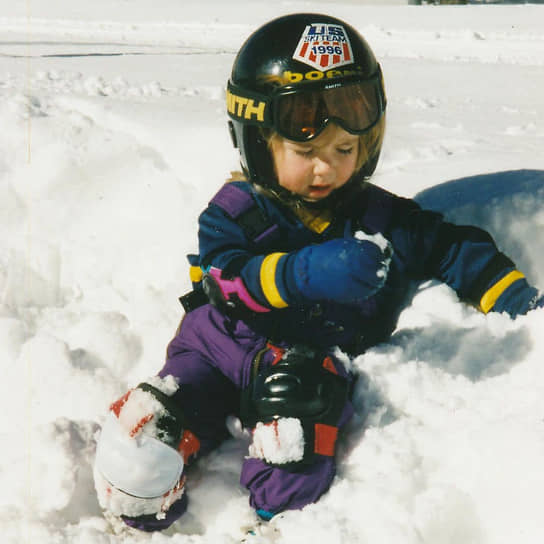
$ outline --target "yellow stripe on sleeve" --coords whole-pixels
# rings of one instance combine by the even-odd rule
[[[480,301],[480,310],[486,314],[491,310],[502,293],[511,285],[516,281],[525,277],[520,271],[514,270],[509,273],[491,287],[482,297]]]
[[[260,272],[260,281],[263,292],[269,304],[275,308],[286,308],[288,305],[282,298],[276,285],[275,276],[277,266],[279,259],[286,253],[273,253],[266,256],[261,265]]]
[[[201,268],[198,266],[191,266],[190,269],[189,274],[190,272],[190,278],[191,282],[196,283],[200,282],[201,281],[203,276],[203,272]]]

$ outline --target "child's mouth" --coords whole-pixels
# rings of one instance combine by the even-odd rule
[[[320,185],[318,186],[310,186],[309,189],[310,195],[314,197],[324,196],[331,192],[332,188],[332,185]]]

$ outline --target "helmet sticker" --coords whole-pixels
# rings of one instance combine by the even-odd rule
[[[297,60],[313,67],[318,70],[323,71],[329,70],[333,68],[353,63],[353,54],[348,36],[343,26],[336,24],[315,23],[307,26],[304,31],[293,55],[293,59]]]

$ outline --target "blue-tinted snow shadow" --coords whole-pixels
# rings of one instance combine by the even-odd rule
[[[498,336],[486,328],[475,327],[469,328],[449,323],[439,323],[430,327],[399,330],[391,340],[391,344],[402,347],[404,361],[420,360],[433,367],[439,368],[452,375],[463,375],[472,382],[506,373],[520,361],[524,360],[531,349],[531,340],[529,331],[523,328],[506,332],[503,336]]]
[[[544,170],[528,170],[524,169],[476,175],[449,181],[429,188],[419,193],[414,197],[423,207],[445,212],[460,208],[468,204],[474,204],[483,206],[496,199],[505,199],[515,194],[523,193],[528,194],[534,194],[544,187]]]

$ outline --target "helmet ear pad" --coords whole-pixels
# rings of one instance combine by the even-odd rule
[[[241,165],[249,181],[264,186],[274,186],[276,182],[275,170],[271,153],[266,139],[261,128],[253,125],[247,125],[234,121],[234,131],[240,154]]]

